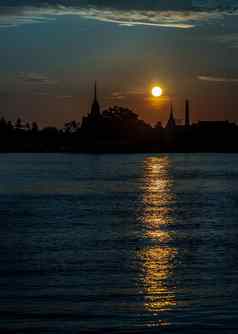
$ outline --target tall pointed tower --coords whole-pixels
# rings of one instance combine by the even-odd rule
[[[173,110],[173,106],[171,103],[170,108],[170,116],[166,126],[167,129],[174,129],[176,126],[176,122],[174,116]]]
[[[185,104],[185,127],[190,127],[190,110],[189,101],[190,100],[186,99]]]
[[[92,117],[96,117],[100,116],[100,107],[97,97],[97,84],[95,80],[94,91],[94,98],[91,108],[91,115]]]

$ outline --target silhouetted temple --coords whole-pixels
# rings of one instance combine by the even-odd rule
[[[170,110],[170,114],[169,119],[166,126],[166,129],[175,129],[176,127],[176,122],[174,116],[173,110],[173,106],[171,103]]]
[[[176,120],[173,105],[170,105],[169,118],[164,128],[159,120],[156,125],[152,126],[139,119],[138,115],[130,109],[118,106],[114,106],[102,111],[98,100],[97,85],[95,81],[92,102],[89,113],[83,117],[81,125],[76,120],[65,123],[64,128],[48,127],[40,129],[36,123],[23,122],[19,117],[15,124],[0,117],[0,152],[116,152],[230,152],[238,152],[238,126],[234,123],[227,121],[200,121],[197,123],[191,123],[190,104],[188,98],[185,102],[184,109],[184,120],[183,124],[176,124]]]
[[[91,107],[90,113],[82,119],[82,129],[90,131],[90,130],[94,130],[94,131],[98,130],[99,123],[101,118],[100,107],[98,100],[97,93],[97,84],[95,81],[94,88],[94,96],[93,101]]]
[[[92,118],[95,118],[100,117],[100,107],[97,97],[97,84],[95,81],[94,90],[94,98],[91,109],[91,114],[90,114]]]

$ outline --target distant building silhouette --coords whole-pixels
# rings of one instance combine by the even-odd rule
[[[189,101],[190,100],[186,99],[185,104],[185,127],[187,127],[187,129],[190,125],[190,112]]]
[[[170,108],[170,114],[169,119],[166,126],[166,129],[175,129],[176,127],[176,122],[174,116],[173,110],[173,106],[171,103]]]
[[[238,126],[234,123],[230,122],[227,120],[225,121],[200,121],[192,126],[195,128],[199,128],[205,130],[209,130],[213,131],[218,130],[226,130],[234,128],[235,128]]]

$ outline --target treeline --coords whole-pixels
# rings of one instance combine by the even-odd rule
[[[36,122],[29,123],[31,122],[24,121],[20,118],[17,119],[16,122],[7,121],[3,116],[0,120],[0,151],[3,152],[28,152],[33,152],[37,151],[41,152],[59,151],[65,139],[67,139],[67,135],[77,131],[79,127],[76,122],[70,122],[65,124],[64,128],[60,129],[56,127],[48,127],[40,128]]]
[[[153,127],[138,118],[138,115],[129,109],[115,106],[101,112],[100,117],[93,117],[89,114],[81,123],[74,120],[65,123],[63,128],[51,127],[40,128],[36,122],[31,123],[18,118],[15,122],[7,121],[3,116],[0,120],[0,152],[56,152],[79,151],[85,152],[90,151],[134,151],[135,149],[139,151],[144,150],[144,146],[149,144],[153,145],[152,137],[156,138],[153,134]]]
[[[82,122],[72,121],[65,123],[63,127],[59,129],[55,127],[48,127],[40,128],[36,122],[29,123],[24,121],[19,118],[13,123],[2,118],[0,120],[0,152],[109,152],[113,153],[122,152],[238,152],[238,128],[235,123],[223,122],[199,122],[190,126],[176,126],[163,128],[160,121],[153,127],[142,120],[130,109],[115,106],[95,115],[91,113],[86,117],[83,118]]]

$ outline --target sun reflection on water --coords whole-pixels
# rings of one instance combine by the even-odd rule
[[[171,205],[175,199],[171,191],[172,184],[169,175],[169,160],[167,157],[151,158],[145,160],[144,176],[145,180],[143,187],[143,213],[141,219],[143,234],[145,245],[138,253],[141,265],[141,281],[143,287],[144,301],[144,306],[146,310],[156,314],[172,309],[176,304],[175,287],[173,281],[173,261],[176,254],[176,248],[172,246],[173,242],[173,235],[171,227],[173,223],[171,215]],[[163,324],[158,319],[158,326]]]

